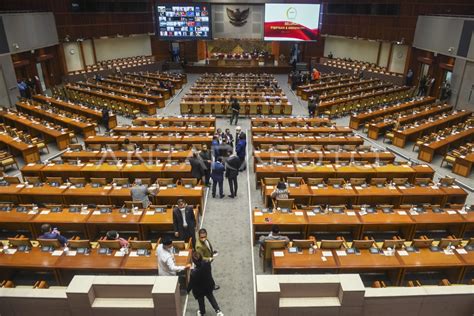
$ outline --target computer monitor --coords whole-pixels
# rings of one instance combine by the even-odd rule
[[[429,248],[432,244],[434,240],[432,239],[414,239],[411,244],[412,247],[419,248],[419,249],[424,248]]]
[[[391,248],[394,249],[399,249],[403,247],[406,241],[405,239],[396,240],[394,239],[387,239],[389,240],[384,240],[384,242],[382,246],[383,249]]]
[[[344,241],[342,240],[322,240],[320,246],[321,249],[340,249],[342,246]]]
[[[448,247],[449,245],[452,246],[457,247],[462,243],[462,239],[459,238],[455,239],[442,238],[439,243],[438,246],[438,247],[443,249]]]
[[[371,248],[374,243],[374,240],[353,240],[352,244],[352,248],[361,249],[367,249]]]

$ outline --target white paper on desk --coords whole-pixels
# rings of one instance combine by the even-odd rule
[[[26,185],[20,184],[19,184],[15,187],[18,188],[22,188]]]
[[[315,216],[316,214],[312,211],[308,211],[307,214],[307,216]]]
[[[126,254],[124,252],[120,251],[116,251],[114,255],[116,257],[122,257]]]
[[[188,256],[189,255],[189,251],[179,251],[178,256]]]
[[[347,256],[347,254],[345,250],[337,250],[336,253],[338,256]]]
[[[52,252],[52,256],[61,256],[63,253],[63,251],[61,250],[56,250]]]
[[[32,210],[28,212],[29,215],[33,215],[39,213],[36,211]]]
[[[398,211],[396,212],[400,215],[407,215],[407,212],[405,211]]]
[[[458,210],[458,213],[464,215],[466,215],[468,213],[464,210]]]
[[[314,190],[318,189],[318,187],[316,186],[311,186],[311,189]]]
[[[136,216],[139,215],[137,216],[142,215],[143,212],[141,211],[133,211],[132,214]]]
[[[17,249],[10,249],[12,248],[5,250],[5,254],[12,255],[16,253],[17,251]]]
[[[363,216],[367,214],[367,212],[365,211],[361,211],[360,210],[359,215]]]
[[[398,250],[397,252],[399,256],[407,256],[409,255],[407,251],[403,250]]]
[[[44,210],[39,213],[42,215],[46,215],[50,213],[50,211],[48,210]]]
[[[284,252],[282,251],[274,251],[273,254],[275,257],[284,257]]]
[[[83,215],[88,215],[89,213],[89,211],[85,210],[87,211],[81,211],[80,214]]]
[[[406,189],[406,187],[404,186],[399,186],[400,189]]]
[[[456,185],[453,185],[452,188],[459,189],[460,189],[460,187]]]
[[[332,257],[332,252],[330,251],[322,251],[322,256],[327,257]]]
[[[349,216],[356,216],[356,213],[353,211],[349,211],[345,213]]]
[[[447,214],[452,215],[457,214],[457,212],[453,210],[449,210],[448,209]]]
[[[202,186],[197,186],[193,188],[196,190],[202,190]]]
[[[323,256],[321,258],[322,261],[326,262],[327,260],[327,258]]]
[[[33,188],[35,186],[31,185],[27,185],[26,188]]]
[[[359,190],[362,190],[362,188],[363,187],[359,186],[354,187]]]
[[[467,251],[466,250],[462,248],[459,248],[455,250],[458,252],[456,253],[461,254],[467,254]]]
[[[91,163],[88,163],[85,165],[89,167],[95,165]]]
[[[76,256],[77,255],[77,251],[68,251],[66,254],[66,256]]]
[[[263,165],[261,164],[257,164],[256,167],[263,167]]]
[[[104,186],[105,187],[103,188],[107,190],[112,188],[112,186]]]
[[[304,212],[300,211],[296,211],[293,213],[297,216],[303,216],[304,214]]]
[[[100,215],[101,213],[98,209],[97,211],[93,211],[92,215]]]
[[[137,251],[132,251],[129,253],[129,257],[138,257],[138,255]]]
[[[254,214],[254,216],[263,216],[263,213],[260,211],[255,211]]]
[[[418,212],[414,211],[410,211],[410,215],[414,216],[418,216],[420,214]]]
[[[266,185],[266,189],[273,189],[273,186],[269,185]]]
[[[58,188],[63,189],[64,189],[68,187],[67,185],[62,185]]]
[[[438,189],[440,188],[436,185],[434,185],[430,187],[433,189]]]
[[[454,252],[449,249],[444,249],[443,251],[445,255],[454,255]]]
[[[155,211],[146,211],[145,215],[154,215],[155,213]]]

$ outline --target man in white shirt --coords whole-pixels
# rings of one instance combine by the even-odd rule
[[[164,237],[162,243],[157,247],[158,267],[159,276],[176,276],[178,272],[180,272],[186,269],[191,267],[190,263],[185,266],[177,266],[175,260],[174,255],[172,251],[173,246],[172,245],[172,240],[168,237]]]

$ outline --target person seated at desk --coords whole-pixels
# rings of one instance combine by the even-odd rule
[[[260,255],[261,255],[263,250],[264,250],[265,241],[283,240],[287,243],[291,240],[286,236],[280,235],[280,230],[278,225],[273,225],[272,227],[272,231],[266,236],[261,236],[259,239],[258,243],[260,246]]]
[[[123,238],[120,237],[118,232],[116,231],[107,231],[106,236],[106,240],[115,240],[119,241],[120,245],[122,248],[126,248],[129,246],[129,242]]]
[[[275,189],[271,194],[271,196],[272,198],[277,200],[280,199],[288,199],[289,197],[289,192],[285,183],[281,181],[279,181]]]
[[[138,201],[142,202],[144,208],[147,208],[150,204],[151,203],[149,197],[150,194],[155,195],[157,194],[159,189],[158,188],[154,189],[150,189],[147,185],[143,184],[141,179],[137,179],[135,180],[135,184],[131,189],[131,193],[132,201]]]
[[[60,231],[57,230],[57,228],[52,228],[50,224],[43,224],[41,227],[42,236],[41,234],[38,238],[41,239],[57,239],[63,247],[64,246],[66,245],[68,241],[65,237],[61,235]]]

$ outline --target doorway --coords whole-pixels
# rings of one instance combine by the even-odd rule
[[[42,67],[42,63],[36,63],[36,68],[38,76],[41,86],[41,90],[44,91],[46,90],[46,85],[43,71]]]

